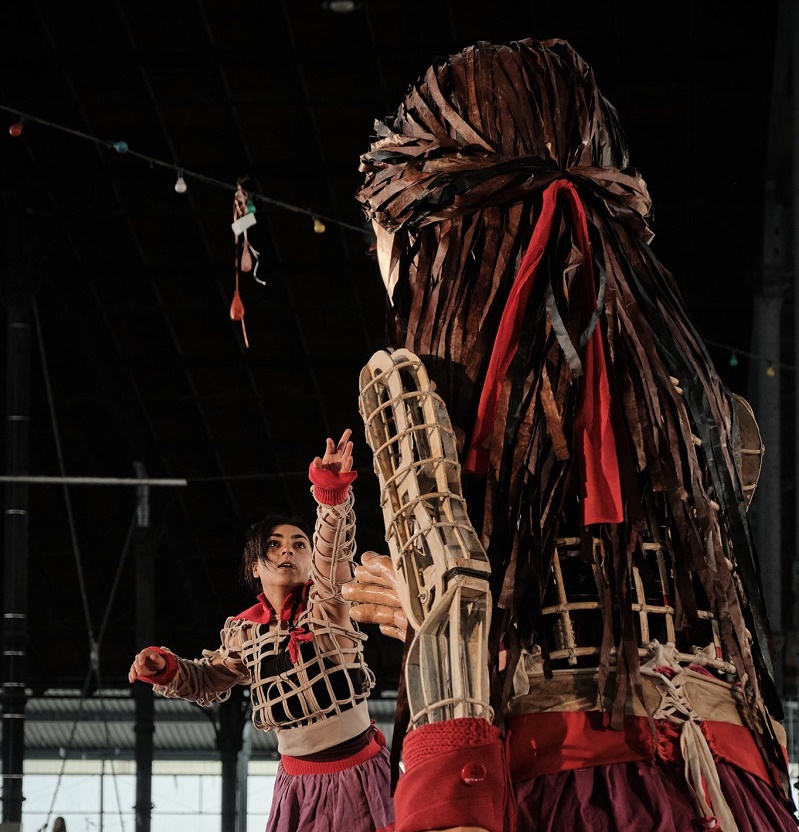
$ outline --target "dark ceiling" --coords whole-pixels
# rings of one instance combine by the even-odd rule
[[[9,280],[17,273],[35,302],[29,366],[14,353],[9,360],[30,383],[30,474],[60,474],[53,424],[57,424],[66,475],[131,478],[139,461],[151,477],[186,477],[187,488],[152,488],[152,531],[156,549],[155,640],[191,656],[214,644],[224,617],[252,603],[234,581],[244,529],[269,509],[309,514],[313,508],[304,471],[326,437],[354,427],[361,478],[356,485],[361,550],[381,547],[383,534],[376,485],[357,410],[357,374],[373,351],[383,346],[384,297],[360,210],[353,198],[373,121],[394,109],[407,87],[433,60],[480,40],[563,37],[593,65],[602,90],[616,106],[655,203],[655,249],[682,285],[702,332],[715,342],[747,349],[752,293],[760,259],[763,176],[776,24],[773,4],[702,0],[675,2],[540,0],[363,0],[351,14],[335,13],[316,0],[73,0],[16,0],[0,10],[0,104],[107,141],[127,141],[130,154],[30,121],[17,139],[6,132],[16,117],[0,112],[6,309]],[[28,685],[38,694],[52,688],[81,687],[89,666],[88,618],[99,645],[102,686],[122,686],[136,643],[134,546],[122,557],[137,502],[132,487],[70,487],[74,542],[62,486],[30,486]],[[228,315],[233,285],[232,188],[241,176],[258,193],[344,222],[315,235],[311,217],[260,204],[257,213],[263,287],[246,277],[242,286],[250,348]],[[368,644],[370,662],[384,688],[396,686],[399,648],[374,632]],[[230,184],[228,191],[187,176],[188,192],[174,192],[175,171],[143,163],[133,151]],[[746,366],[722,368],[731,386],[743,390]],[[86,604],[81,596],[78,563],[84,576]],[[726,366],[728,350],[714,353]]]

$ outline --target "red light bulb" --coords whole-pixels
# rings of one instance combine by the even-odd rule
[[[21,136],[23,131],[23,122],[20,121],[13,124],[9,127],[8,131],[11,136],[16,138]]]

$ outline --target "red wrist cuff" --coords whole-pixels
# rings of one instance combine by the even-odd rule
[[[504,832],[512,827],[512,813],[511,790],[504,746],[497,728],[483,719],[467,718],[426,725],[409,732],[403,743],[404,775],[400,778],[395,794],[396,832],[422,832],[426,830],[462,826],[478,826],[493,832]]]
[[[170,683],[173,679],[177,672],[178,666],[177,659],[173,653],[156,646],[150,646],[148,649],[158,653],[164,657],[166,662],[165,667],[157,674],[150,676],[145,676],[137,675],[138,680],[155,685],[165,685]]]
[[[313,486],[314,497],[320,503],[326,505],[338,505],[346,499],[349,487],[357,477],[357,471],[341,472],[337,473],[323,468],[316,468],[312,462],[309,468],[309,478]]]

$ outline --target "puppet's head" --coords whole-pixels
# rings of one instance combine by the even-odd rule
[[[647,241],[652,238],[646,223],[650,205],[646,187],[635,171],[627,170],[628,150],[615,111],[596,86],[592,70],[566,42],[525,40],[505,45],[480,43],[431,67],[409,90],[394,117],[376,124],[377,137],[360,165],[367,176],[358,196],[377,233],[377,256],[394,312],[390,327],[393,346],[408,346],[430,363],[463,441],[468,430],[477,378],[538,212],[544,190],[558,179],[584,181],[603,198],[611,197],[614,210]],[[569,252],[558,251],[557,259],[569,258]]]

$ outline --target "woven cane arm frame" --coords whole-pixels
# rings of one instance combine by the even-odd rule
[[[490,619],[489,566],[485,552],[469,520],[462,492],[455,438],[446,409],[417,356],[403,349],[390,353],[380,351],[373,356],[360,375],[360,408],[380,485],[387,541],[397,577],[399,597],[409,620],[417,632],[409,651],[406,673],[411,726],[460,717],[492,718],[488,703],[487,638]]]

